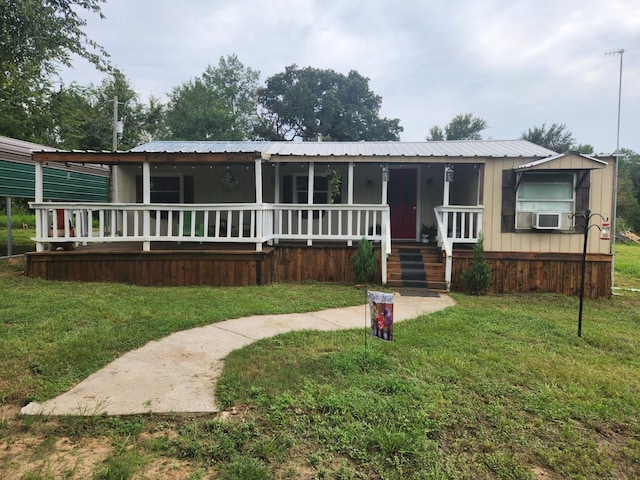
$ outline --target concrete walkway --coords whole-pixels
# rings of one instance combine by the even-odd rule
[[[205,414],[217,412],[214,396],[215,385],[222,371],[224,360],[230,352],[258,340],[294,330],[332,330],[366,328],[367,307],[358,306],[307,313],[255,316],[229,320],[172,334],[158,341],[152,341],[140,348],[125,354],[57,398],[40,403],[33,402],[22,408],[21,413],[27,415],[121,415],[147,413]],[[455,303],[449,296],[432,297],[402,296],[396,292],[394,302],[394,322],[415,318],[422,314],[443,309]]]

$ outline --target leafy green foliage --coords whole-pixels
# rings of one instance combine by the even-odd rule
[[[258,90],[261,123],[256,129],[256,136],[268,140],[314,140],[319,136],[335,141],[388,140],[398,140],[402,129],[398,119],[379,118],[382,98],[369,90],[369,79],[354,71],[344,75],[329,69],[325,70],[310,67],[300,68],[296,65],[286,66],[285,71],[268,78],[264,87]]]
[[[553,123],[548,129],[546,124],[530,128],[521,134],[521,139],[526,140],[559,153],[563,153],[577,149],[573,147],[575,140],[572,134],[567,128],[565,124],[561,124]],[[579,146],[586,152],[589,146]]]
[[[373,243],[363,238],[359,243],[357,252],[353,255],[351,259],[353,267],[354,281],[357,283],[373,283],[377,269],[377,261],[373,247]]]
[[[490,267],[484,256],[483,235],[480,234],[477,242],[473,247],[473,257],[471,265],[466,271],[461,274],[461,283],[465,291],[473,295],[482,295],[486,294],[490,283],[491,273]]]
[[[163,129],[161,117],[162,107],[155,98],[150,98],[148,106],[142,104],[137,93],[133,90],[128,80],[122,72],[115,70],[112,76],[105,78],[100,86],[81,87],[73,84],[68,87],[62,87],[50,97],[50,106],[54,127],[49,131],[44,143],[64,149],[111,150],[113,145],[114,96],[118,99],[118,120],[123,122],[123,132],[118,141],[118,149],[128,149],[141,143],[149,136],[162,135]]]
[[[338,170],[327,168],[324,174],[328,181],[329,185],[329,189],[330,203],[334,203],[335,199],[339,197],[341,193],[341,188],[342,178],[340,173]]]
[[[208,66],[203,75],[174,88],[170,95],[170,100],[166,114],[166,120],[170,138],[184,140],[246,140],[251,136],[256,119],[255,108],[259,73],[243,65],[235,54],[226,58],[221,57],[217,67]]]
[[[431,128],[429,134],[426,139],[430,141],[457,140],[482,140],[480,132],[488,127],[487,121],[479,117],[475,117],[470,113],[456,115],[444,128],[436,125]]]
[[[628,229],[640,234],[640,155],[630,150],[622,149],[623,156],[619,159],[619,173],[617,205],[616,228],[619,231]]]
[[[43,132],[52,126],[47,106],[51,83],[51,75],[60,65],[71,66],[71,55],[77,55],[88,60],[101,70],[108,70],[107,53],[83,32],[86,22],[80,15],[84,12],[96,14],[103,18],[99,5],[103,0],[8,0],[0,3],[0,63],[3,67],[0,71],[0,134],[42,143]]]

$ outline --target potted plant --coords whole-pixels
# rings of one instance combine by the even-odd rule
[[[423,222],[421,225],[421,233],[420,235],[421,239],[421,243],[429,243],[429,233],[428,228]]]
[[[435,240],[437,231],[435,225],[429,225],[421,224],[421,243],[429,243]]]

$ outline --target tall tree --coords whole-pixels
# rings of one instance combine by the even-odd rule
[[[83,11],[96,14],[103,18],[99,4],[105,0],[5,0],[0,3],[0,72],[0,134],[36,141],[42,140],[41,132],[51,127],[51,120],[48,114],[47,102],[51,93],[51,75],[61,65],[70,66],[72,55],[77,55],[88,60],[102,70],[108,69],[107,54],[104,49],[87,37],[83,30],[87,22],[80,16]]]
[[[618,192],[617,200],[616,223],[618,231],[629,229],[640,234],[640,155],[630,150],[625,149],[621,149],[622,156],[619,159],[619,169]]]
[[[265,87],[259,89],[259,109],[261,124],[255,131],[258,138],[277,140],[315,140],[319,135],[335,141],[388,140],[398,140],[402,128],[399,124],[399,119],[387,119],[379,116],[382,99],[368,88],[369,79],[354,71],[345,76],[332,70],[324,70],[308,67],[301,69],[294,64],[285,68],[285,72],[274,75],[267,80]]]
[[[256,101],[259,73],[243,65],[235,54],[226,58],[221,57],[217,67],[208,66],[203,75],[174,88],[171,93],[166,119],[171,138],[186,140],[244,140],[250,137],[256,122]]]
[[[427,140],[432,141],[442,141],[446,140],[444,131],[441,126],[435,125],[430,129],[429,134],[426,138]]]
[[[48,133],[47,144],[67,149],[108,150],[112,149],[113,125],[113,103],[116,96],[118,100],[118,120],[122,120],[124,125],[123,132],[119,138],[118,149],[130,148],[144,141],[153,126],[149,127],[151,107],[158,108],[152,104],[148,109],[140,103],[137,93],[132,89],[124,74],[116,70],[112,76],[104,79],[101,85],[84,87],[73,84],[62,88],[51,96],[50,107],[53,120],[53,127]],[[152,116],[158,115],[155,111]]]
[[[572,134],[567,128],[565,124],[561,124],[553,123],[548,129],[545,123],[541,126],[535,126],[522,133],[521,138],[559,153],[571,151],[575,141]]]
[[[456,115],[444,128],[436,125],[431,128],[429,134],[426,139],[430,141],[453,140],[482,140],[480,132],[488,127],[487,121],[479,117],[475,117],[470,113]]]

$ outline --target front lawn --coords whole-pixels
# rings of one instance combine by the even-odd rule
[[[147,288],[124,285],[47,282],[23,277],[19,263],[0,263],[0,477],[38,479],[61,478],[170,478],[174,479],[359,478],[487,478],[638,478],[640,467],[640,293],[625,291],[609,300],[585,301],[582,338],[576,337],[578,299],[555,295],[456,296],[456,307],[395,325],[393,344],[373,339],[362,330],[335,332],[296,332],[261,341],[230,354],[216,393],[227,410],[223,417],[164,417],[160,416],[61,418],[17,417],[17,410],[29,400],[51,398],[126,351],[177,330],[243,315],[311,310],[361,303],[363,292],[351,286],[319,284],[237,288]]]

